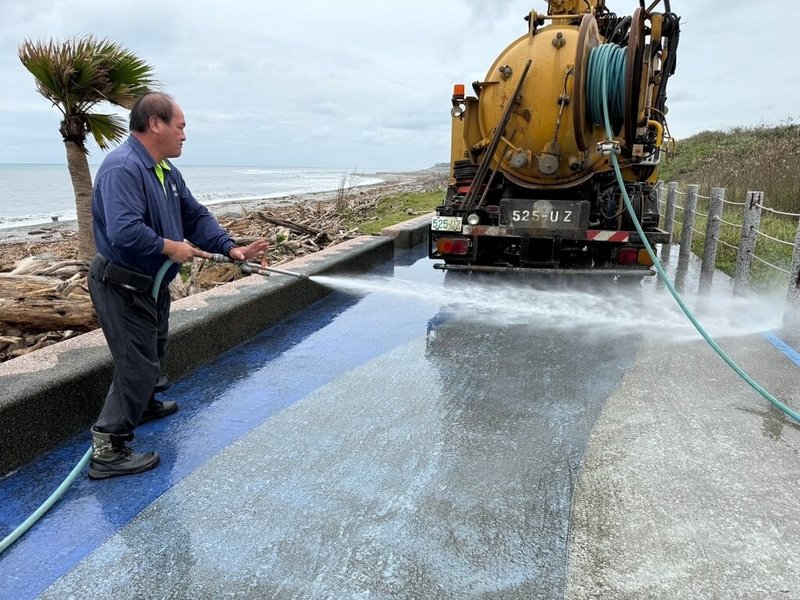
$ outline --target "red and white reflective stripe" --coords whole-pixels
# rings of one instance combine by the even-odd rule
[[[623,231],[597,230],[588,230],[586,233],[586,239],[592,241],[617,242],[622,242],[620,243],[628,242],[629,238],[629,232]]]

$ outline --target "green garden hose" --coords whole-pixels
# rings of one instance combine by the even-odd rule
[[[79,473],[84,469],[91,459],[92,451],[91,446],[86,452],[67,477],[41,506],[10,534],[0,542],[0,554],[9,547],[47,512],[63,494],[72,483]]]
[[[160,289],[161,283],[165,275],[168,270],[174,264],[171,259],[167,259],[162,265],[156,275],[154,279],[154,283],[151,292],[151,294],[154,300],[158,300],[158,294]]]

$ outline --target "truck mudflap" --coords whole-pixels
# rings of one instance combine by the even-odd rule
[[[605,276],[636,277],[655,276],[657,271],[647,267],[628,267],[594,268],[590,269],[582,268],[544,268],[478,265],[434,263],[434,269],[442,270],[487,273],[522,273],[540,275],[567,276]]]

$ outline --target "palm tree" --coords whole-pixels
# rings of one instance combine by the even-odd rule
[[[86,138],[91,133],[99,147],[104,150],[126,138],[127,130],[126,121],[117,115],[93,112],[97,105],[105,102],[129,109],[137,97],[149,91],[156,83],[152,76],[152,67],[125,48],[108,40],[97,40],[94,36],[73,37],[64,41],[34,42],[26,40],[19,46],[18,55],[22,63],[34,76],[38,92],[60,110],[63,116],[59,129],[66,147],[67,163],[75,195],[78,223],[78,258],[89,259],[96,253],[93,231],[91,207],[92,183],[87,157]]]

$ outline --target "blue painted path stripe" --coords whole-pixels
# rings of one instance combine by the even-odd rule
[[[761,335],[790,360],[797,365],[800,366],[800,354],[793,348],[776,335],[770,332],[763,332]]]
[[[135,476],[95,482],[80,476],[57,504],[32,528],[0,556],[0,600],[35,598],[168,490],[215,455],[278,412],[350,370],[425,332],[425,322],[436,310],[405,298],[363,297],[335,293],[296,314],[178,382],[164,396],[179,402],[180,411],[167,419],[151,422],[137,429],[133,447],[138,450],[156,450],[161,456],[161,463],[155,470]],[[12,474],[0,479],[0,539],[25,520],[57,487],[86,450],[90,442],[88,430]],[[399,271],[397,259],[372,273],[387,276]],[[391,319],[384,318],[387,310],[393,315]]]

